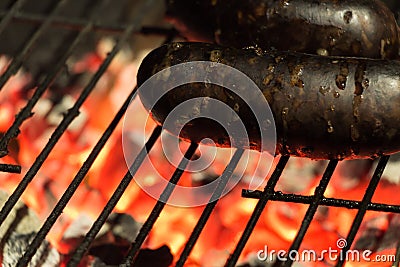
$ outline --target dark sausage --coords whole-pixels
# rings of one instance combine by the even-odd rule
[[[381,2],[385,3],[394,14],[398,24],[399,24],[400,19],[399,14],[400,16],[400,1],[396,0],[384,0]]]
[[[287,50],[315,54],[337,56],[356,56],[360,57],[393,59],[398,57],[399,47],[399,39],[396,21],[392,12],[380,0],[256,0],[252,1],[234,0],[167,0],[167,16],[185,36],[194,41],[215,42],[222,45],[240,48],[248,46],[258,46],[265,50],[273,47],[279,50]]]
[[[372,158],[400,151],[400,62],[396,61],[359,58],[329,57],[289,52],[269,51],[261,55],[256,51],[221,47],[217,45],[202,43],[172,43],[156,49],[143,60],[138,73],[138,85],[141,85],[156,72],[179,63],[193,61],[216,61],[234,67],[249,76],[258,86],[270,105],[276,125],[277,137],[277,149],[275,153],[319,159],[329,159]],[[162,98],[150,112],[157,122],[161,124],[174,107],[185,100],[203,96],[219,99],[233,108],[239,102],[238,114],[249,132],[250,148],[260,149],[258,126],[254,120],[254,116],[238,97],[227,91],[212,85],[206,86],[202,83],[194,83],[178,87]],[[215,124],[201,120],[190,123],[179,133],[182,138],[197,142],[206,137],[213,139],[220,146],[225,147],[230,146],[228,135]],[[139,92],[143,105],[149,109],[149,102],[156,90],[167,90],[167,80],[163,86]]]

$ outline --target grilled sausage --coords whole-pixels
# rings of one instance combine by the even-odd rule
[[[215,42],[222,45],[240,48],[248,46],[258,46],[264,49],[275,48],[279,50],[289,50],[299,52],[336,56],[356,56],[360,57],[393,59],[398,57],[399,47],[399,39],[395,17],[391,11],[380,0],[256,0],[252,1],[234,0],[167,0],[167,16],[181,32],[185,36],[190,40],[209,42]]]
[[[400,6],[400,2],[396,0],[382,0],[383,4],[384,2],[394,14],[398,24],[399,24]]]
[[[287,155],[307,157],[315,159],[329,159],[372,158],[400,151],[400,62],[396,61],[359,58],[329,57],[291,52],[268,51],[260,55],[259,51],[227,48],[212,44],[200,43],[173,43],[156,48],[143,60],[138,73],[138,85],[141,85],[156,72],[179,63],[194,61],[209,61],[218,62],[231,66],[244,73],[256,83],[267,100],[272,111],[276,125],[277,141],[276,153]],[[215,85],[206,86],[202,83],[193,83],[180,86],[166,94],[150,111],[157,122],[163,124],[166,117],[175,107],[186,100],[198,97],[208,97],[220,100],[234,109],[244,123],[250,139],[250,148],[260,150],[260,137],[257,124],[253,114],[238,96]],[[225,147],[231,146],[227,133],[216,124],[210,121],[200,119],[193,121],[182,129],[180,136],[187,140],[198,141],[206,137],[211,138],[218,146]],[[142,89],[139,94],[144,106],[150,109],[152,98],[156,91],[164,91],[169,87],[167,78],[161,87]],[[216,75],[225,75],[219,71]]]

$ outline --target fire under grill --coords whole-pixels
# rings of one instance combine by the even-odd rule
[[[9,54],[12,59],[0,77],[0,88],[5,88],[9,80],[22,66],[31,73],[32,79],[26,87],[26,103],[15,116],[15,120],[3,134],[0,140],[0,152],[3,157],[8,155],[12,142],[20,133],[20,127],[32,118],[35,105],[47,94],[55,95],[54,106],[57,101],[57,91],[49,92],[49,87],[62,87],[58,84],[68,60],[84,44],[88,45],[82,50],[90,50],[95,48],[89,45],[88,38],[96,43],[96,36],[112,35],[117,40],[101,62],[91,78],[86,81],[74,104],[68,111],[52,132],[48,141],[20,180],[0,211],[0,225],[3,224],[30,184],[37,174],[48,157],[79,113],[82,106],[87,100],[113,60],[124,45],[139,36],[157,35],[164,36],[165,42],[169,42],[177,36],[176,30],[166,27],[144,27],[147,14],[161,5],[156,1],[118,1],[98,0],[95,4],[91,1],[76,1],[72,0],[48,1],[35,1],[36,8],[31,6],[33,1],[17,0],[0,3],[0,34],[6,33],[11,37],[13,32],[24,31],[17,44],[3,38],[0,42],[10,43],[1,53]],[[256,199],[257,203],[248,221],[243,226],[241,235],[226,261],[225,266],[236,266],[246,244],[269,201],[297,203],[309,206],[295,237],[288,251],[298,251],[319,207],[323,206],[358,210],[345,239],[348,244],[343,249],[343,253],[351,248],[367,211],[375,211],[385,213],[400,213],[400,205],[371,202],[390,157],[380,157],[362,200],[358,200],[324,197],[331,178],[339,162],[335,159],[329,162],[313,194],[308,195],[283,193],[275,188],[289,160],[288,156],[281,156],[274,168],[264,189],[259,191],[242,190],[242,198]],[[93,147],[78,171],[53,208],[19,260],[17,266],[27,266],[61,215],[120,122],[138,88],[134,88]],[[106,222],[146,157],[162,134],[162,128],[157,126],[124,176],[120,178],[120,183],[94,223],[69,259],[67,266],[77,266]],[[190,255],[205,227],[244,152],[242,149],[237,149],[225,168],[208,204],[204,208],[182,251],[175,258],[175,266],[185,266]],[[176,185],[187,167],[188,161],[182,159],[146,220],[128,250],[123,261],[123,266],[141,266],[134,263],[145,241],[164,208]],[[35,63],[27,63],[35,52],[42,49],[43,42],[50,42],[49,34],[52,40],[59,38],[55,48],[46,54],[47,62]],[[127,7],[132,11],[123,22],[116,23],[102,18],[113,12],[117,13]],[[4,173],[21,173],[21,165],[2,163],[0,169]],[[190,160],[195,154],[199,146],[193,143],[188,148],[184,157]],[[396,259],[393,266],[399,266],[400,242],[396,251]],[[294,262],[289,260],[285,262],[276,261],[275,265],[291,266]],[[341,266],[346,262],[339,258],[335,265]],[[73,12],[79,12],[75,17]],[[269,241],[265,240],[266,246]]]

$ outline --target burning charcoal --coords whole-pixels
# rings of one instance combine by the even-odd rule
[[[90,265],[98,267],[103,266],[117,265],[121,264],[126,255],[131,244],[134,240],[141,226],[137,221],[127,214],[119,213],[111,214],[93,242],[87,255],[95,257]],[[169,248],[166,245],[155,250],[145,249],[141,250],[138,257],[138,263],[133,266],[169,266],[172,262],[172,255]],[[88,230],[92,223],[91,219],[87,217],[81,217],[81,219],[77,220],[68,228],[63,237],[63,243],[64,243],[76,246],[78,242],[80,242]]]
[[[238,266],[239,267],[270,267],[274,266],[275,260],[276,259],[270,259],[262,260],[258,258],[257,253],[253,253],[249,255],[247,262],[243,264]]]
[[[124,245],[110,244],[106,244],[102,245],[96,246],[91,247],[88,254],[97,257],[100,262],[105,263],[107,267],[108,266],[113,265],[117,265],[121,264],[126,255],[127,252],[129,248],[129,244]],[[100,264],[99,262],[95,264]]]
[[[129,242],[133,242],[137,235],[139,231],[142,224],[138,222],[131,216],[127,214],[121,213],[112,213],[109,217],[106,223],[100,231],[99,236],[109,231],[116,237],[124,239]]]
[[[339,162],[337,168],[335,169],[334,176],[340,177],[340,184],[343,189],[347,189],[353,187],[356,182],[357,185],[359,181],[368,177],[371,170],[373,164],[373,160],[365,159],[360,160],[348,160]]]
[[[142,249],[140,250],[135,262],[131,267],[151,267],[155,266],[160,267],[167,267],[171,265],[173,261],[173,256],[168,246],[165,245],[153,250],[151,249]],[[90,265],[92,267],[97,267],[116,266],[122,263],[124,256],[130,247],[124,247],[112,245],[108,245],[92,249],[93,255],[98,256],[94,258]],[[121,257],[118,260],[116,257],[116,255]],[[108,257],[110,255],[111,259]]]
[[[388,230],[389,230],[387,226],[389,218],[387,214],[382,216],[379,216],[365,222],[361,228],[360,227],[361,232],[360,237],[355,241],[354,249],[361,250],[370,250],[374,252],[379,250],[382,245],[382,241]],[[396,242],[392,244],[394,248],[398,239],[398,234],[392,236]],[[397,226],[392,226],[397,230],[399,229],[399,225],[395,225]]]
[[[316,162],[312,160],[303,158],[293,158],[295,157],[289,159],[289,161],[286,167],[283,172],[279,182],[280,189],[279,190],[287,192],[292,193],[300,192],[307,188],[308,184],[317,176],[321,176],[325,163],[322,161]]]
[[[94,258],[90,264],[88,264],[88,266],[93,267],[107,267],[107,265],[99,259],[98,258]]]
[[[400,153],[391,156],[387,165],[382,175],[382,179],[384,179],[390,182],[395,184],[399,184],[400,182],[400,171],[399,173],[400,165]],[[371,170],[370,175],[371,178],[376,167],[378,162],[374,162],[374,166]]]
[[[0,262],[3,261],[2,266],[15,266],[20,257],[22,256],[26,248],[35,235],[40,226],[39,220],[35,213],[24,204],[19,201],[12,210],[10,214],[0,228]],[[58,266],[60,258],[59,253],[45,240],[32,259],[30,266]],[[3,191],[0,191],[0,207],[2,207],[8,198],[8,194]]]
[[[383,215],[366,222],[361,235],[358,239],[355,244],[355,249],[363,250],[368,249],[374,252],[381,251],[385,249],[391,249],[396,247],[398,242],[400,239],[400,216],[397,214],[390,214],[386,215]]]
[[[122,246],[126,246],[133,242],[141,226],[141,224],[134,220],[129,214],[112,213],[97,235],[94,241],[93,240],[92,247],[107,245]],[[92,219],[85,215],[81,215],[76,219],[64,233],[61,243],[65,246],[72,250],[81,242],[93,223]]]
[[[93,224],[93,220],[86,215],[85,214],[81,214],[78,218],[74,220],[64,233],[62,238],[60,242],[60,244],[69,249],[66,250],[73,250],[82,240],[85,235],[89,230],[92,224]]]
[[[338,165],[336,169],[336,173],[342,177],[349,179],[361,179],[366,177],[372,166],[372,160],[345,160],[347,161],[342,161],[338,163]]]
[[[69,108],[71,108],[74,104],[74,99],[69,95],[65,95],[58,103],[58,104],[52,107],[47,114],[47,122],[51,125],[58,125],[62,120],[64,116],[67,112]],[[72,132],[76,132],[78,133],[82,131],[82,129],[85,125],[87,123],[88,117],[87,113],[83,110],[79,113],[79,114],[77,118],[72,122],[68,129]]]
[[[376,251],[379,243],[383,236],[383,231],[379,229],[373,228],[369,228],[371,229],[366,229],[364,233],[363,232],[363,236],[358,239],[355,244],[354,249],[359,250],[367,250]]]
[[[328,218],[329,214],[329,207],[325,206],[319,206],[317,209],[317,211],[315,215],[315,220],[322,222],[322,223]]]
[[[165,245],[161,246],[161,247],[154,250],[150,249],[141,249],[135,262],[132,266],[135,267],[151,267],[155,266],[162,267],[167,267],[171,265],[173,260],[173,256],[170,250],[170,248]]]
[[[283,262],[277,261],[274,256],[274,258],[270,260],[271,259],[264,259],[266,260],[260,259],[259,259],[256,253],[254,253],[249,255],[247,262],[240,265],[237,267],[268,267],[281,266]],[[292,262],[294,263],[290,266],[297,267],[298,267],[309,266],[301,262]],[[261,257],[265,256],[261,254]]]
[[[21,258],[25,250],[36,234],[37,233],[33,232],[29,234],[24,234],[12,233],[6,242],[3,249],[3,261],[2,266],[15,266],[20,258]],[[39,266],[46,267],[59,266],[60,256],[58,252],[51,246],[49,242],[44,241],[35,254],[32,259],[28,266]]]
[[[29,234],[38,230],[40,226],[39,220],[35,213],[31,210],[24,204],[20,200],[12,210],[10,214],[1,226],[0,229],[0,237],[2,248],[6,244],[12,233],[16,234],[25,235]],[[0,209],[9,197],[7,193],[3,191],[0,191]]]
[[[379,245],[378,250],[384,250],[382,249],[392,248],[396,247],[400,239],[400,215],[398,214],[393,214],[388,216],[390,221],[388,228],[385,233]]]

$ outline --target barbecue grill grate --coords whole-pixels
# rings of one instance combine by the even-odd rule
[[[21,66],[34,47],[39,37],[50,27],[59,27],[70,30],[76,33],[68,48],[42,82],[38,84],[33,94],[22,110],[17,114],[14,122],[0,140],[0,149],[2,157],[6,155],[9,142],[19,134],[19,127],[32,116],[32,109],[55,79],[67,60],[79,44],[90,31],[119,34],[118,41],[84,89],[75,104],[68,112],[54,131],[51,137],[0,212],[0,225],[3,223],[32,180],[38,172],[44,162],[67,128],[78,114],[81,107],[124,43],[133,34],[160,34],[166,37],[165,42],[170,42],[176,35],[176,30],[142,26],[142,22],[147,11],[156,5],[156,1],[143,1],[137,16],[129,23],[121,25],[110,25],[93,20],[98,8],[108,0],[100,0],[93,5],[92,14],[88,19],[71,18],[59,16],[58,13],[68,1],[60,0],[47,15],[19,11],[27,1],[17,0],[6,10],[0,11],[0,34],[13,21],[37,25],[36,31],[26,43],[20,53],[15,56],[0,79],[0,90]],[[286,202],[301,203],[309,206],[300,228],[289,250],[298,250],[314,216],[319,206],[331,206],[358,210],[350,231],[346,239],[348,244],[344,251],[348,250],[352,244],[367,210],[400,213],[400,205],[389,205],[382,203],[371,203],[372,198],[389,158],[385,156],[381,158],[364,196],[361,201],[357,201],[324,197],[325,191],[338,162],[337,160],[330,161],[314,194],[307,196],[282,193],[274,189],[290,157],[282,156],[263,191],[255,191],[243,190],[242,197],[259,199],[251,216],[237,245],[227,261],[225,266],[235,266],[244,247],[269,200]],[[26,266],[57,220],[82,181],[128,108],[131,99],[135,94],[137,88],[134,88],[97,143],[64,193],[19,261],[17,266]],[[121,197],[145,158],[161,134],[161,127],[157,126],[126,174],[103,210],[70,260],[67,266],[77,266],[92,242]],[[204,209],[202,214],[177,261],[176,266],[183,266],[209,218],[244,151],[238,148],[227,166],[209,204]],[[182,160],[160,197],[129,250],[124,266],[130,266],[153,226],[185,169],[188,161]],[[0,172],[21,173],[21,166],[7,164],[0,164]],[[184,157],[190,159],[196,151],[197,144],[191,144]],[[287,261],[283,265],[290,266],[293,262]],[[341,266],[344,262],[339,260],[336,266]],[[398,265],[399,256],[394,264]]]

